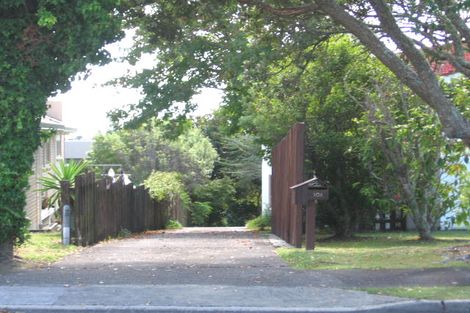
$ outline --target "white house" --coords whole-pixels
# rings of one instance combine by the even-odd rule
[[[48,104],[48,110],[45,117],[41,121],[41,130],[54,130],[55,134],[52,136],[37,149],[34,155],[34,161],[32,167],[32,174],[29,178],[29,188],[26,192],[26,207],[25,205],[26,216],[30,221],[30,230],[38,230],[46,228],[53,223],[53,216],[56,209],[47,207],[46,203],[47,193],[38,191],[41,187],[38,181],[47,171],[50,165],[64,157],[64,150],[65,134],[72,132],[74,130],[66,127],[62,121],[62,103],[49,101]]]
[[[65,143],[65,160],[67,161],[71,160],[79,162],[88,158],[88,154],[92,149],[92,147],[93,141],[89,140],[75,139],[71,140],[66,140]]]
[[[271,182],[272,168],[269,164],[267,160],[263,158],[262,163],[262,184],[261,203],[262,213],[263,215],[270,214],[271,212]]]

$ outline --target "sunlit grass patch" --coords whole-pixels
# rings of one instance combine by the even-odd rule
[[[57,261],[66,255],[71,254],[79,248],[74,245],[63,246],[61,243],[61,234],[58,232],[46,232],[44,233],[32,233],[28,241],[24,244],[16,249],[16,255],[26,261],[41,263],[49,263]]]
[[[288,263],[293,267],[299,269],[390,269],[423,268],[462,266],[470,266],[469,262],[452,260],[446,257],[446,249],[457,246],[470,244],[470,233],[461,231],[451,232],[435,232],[436,240],[427,242],[419,241],[416,233],[409,232],[389,233],[373,233],[361,234],[350,240],[322,240],[317,242],[315,251],[307,251],[303,249],[281,248],[277,249],[277,253]]]

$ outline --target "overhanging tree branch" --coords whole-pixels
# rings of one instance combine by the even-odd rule
[[[281,17],[294,17],[302,15],[309,14],[317,10],[318,6],[314,3],[304,6],[292,7],[276,8],[262,1],[256,0],[238,0],[239,3],[259,7],[262,11]]]
[[[348,12],[348,8],[334,0],[313,0],[312,4],[304,6],[285,8],[276,8],[258,0],[239,0],[240,3],[256,6],[266,12],[277,16],[294,18],[303,14],[323,14],[328,16],[352,34],[405,84],[436,111],[443,126],[444,131],[449,138],[461,138],[470,147],[470,122],[466,120],[444,93],[440,87],[437,77],[422,51],[417,48],[413,40],[403,33],[388,6],[383,0],[371,0],[367,1],[375,11],[380,22],[381,30],[388,35],[403,52],[413,67],[405,63],[395,52],[390,49],[377,37],[375,33],[360,17]]]

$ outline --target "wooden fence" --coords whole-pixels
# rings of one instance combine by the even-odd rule
[[[135,188],[132,184],[126,185],[119,181],[114,183],[108,178],[96,180],[94,173],[88,173],[76,177],[74,194],[75,198],[72,210],[72,239],[79,245],[85,246],[93,244],[110,237],[116,237],[122,229],[134,232],[140,232],[146,230],[162,229],[171,217],[168,208],[168,203],[154,201],[150,196],[147,190],[142,186]],[[172,210],[181,216],[182,208]]]
[[[290,187],[296,185],[304,180],[304,153],[305,127],[304,123],[297,123],[291,128],[289,132],[272,151],[272,189],[271,193],[272,213],[272,232],[291,244],[297,247],[301,247],[302,241],[302,207],[293,203],[292,193]]]
[[[407,218],[402,210],[391,210],[388,214],[382,213],[378,213],[375,220],[375,230],[386,231],[390,230],[391,231],[397,231],[395,230],[403,231],[407,231]]]

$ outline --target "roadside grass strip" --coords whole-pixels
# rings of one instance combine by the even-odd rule
[[[334,270],[351,269],[408,269],[454,267],[470,267],[470,261],[461,259],[459,252],[470,253],[470,231],[443,231],[434,233],[436,240],[430,241],[419,241],[417,233],[411,232],[381,233],[362,233],[350,240],[320,239],[316,244],[315,251],[307,251],[303,249],[287,248],[280,248],[275,251],[292,267],[298,269]]]
[[[16,249],[16,256],[29,263],[50,263],[55,262],[67,255],[77,251],[78,247],[74,245],[63,246],[61,243],[61,234],[58,232],[46,232],[44,233],[31,233],[31,235],[27,242]]]
[[[359,289],[374,294],[393,296],[399,297],[419,299],[428,300],[466,300],[470,299],[470,286],[450,286],[428,287],[424,287],[417,286],[413,287],[404,287],[382,288],[367,288]]]

